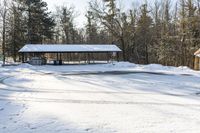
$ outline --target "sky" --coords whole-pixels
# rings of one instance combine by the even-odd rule
[[[55,10],[55,6],[64,5],[62,4],[69,6],[71,5],[75,7],[75,9],[78,13],[77,17],[75,18],[75,22],[76,26],[80,28],[83,27],[86,22],[85,14],[87,10],[88,4],[88,2],[91,0],[45,0],[43,1],[47,2],[48,6],[51,11]],[[131,0],[121,0],[122,5],[123,3],[123,8],[131,8],[132,2]]]
[[[88,6],[88,2],[91,0],[43,0],[47,2],[48,6],[51,11],[55,10],[55,6],[64,5],[62,4],[69,6],[71,5],[75,7],[75,11],[79,12],[76,14],[78,14],[76,18],[75,19],[75,23],[78,28],[79,28],[83,27],[86,23],[86,19],[85,16]],[[127,10],[131,8],[132,6],[133,8],[133,2],[136,4],[134,5],[138,5],[142,2],[140,1],[146,1],[144,0],[117,0],[122,4],[122,8],[125,10]],[[147,0],[150,4],[154,2],[156,0]]]

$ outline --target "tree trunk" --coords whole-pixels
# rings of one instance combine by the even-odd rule
[[[145,56],[145,60],[146,64],[149,64],[149,58],[148,49],[148,45],[146,41],[146,36],[145,38],[145,53],[146,51]]]
[[[6,39],[5,41],[6,27],[6,11],[4,11],[3,18],[3,33],[2,37],[3,35],[2,40],[2,45],[3,59],[3,67],[5,64],[5,43]]]
[[[119,39],[121,40],[122,49],[123,55],[123,61],[127,61],[126,56],[125,43],[123,38]]]

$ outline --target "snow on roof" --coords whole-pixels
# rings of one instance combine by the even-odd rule
[[[200,57],[200,54],[196,54],[195,56]]]
[[[199,56],[200,54],[200,49],[198,49],[194,54],[195,56]]]
[[[23,53],[34,52],[65,52],[121,52],[121,48],[120,50],[116,45],[108,44],[89,45],[87,44],[42,44],[44,45],[38,44],[28,44],[23,47],[23,48],[18,51]]]

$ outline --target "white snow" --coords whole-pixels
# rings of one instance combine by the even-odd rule
[[[195,56],[200,57],[200,54],[196,54]]]
[[[200,95],[200,73],[192,70],[186,67],[168,67],[154,64],[148,65],[138,65],[125,62],[110,64],[84,65],[48,66],[33,66],[26,64],[22,64],[18,66],[0,67],[0,133],[80,133],[181,133],[196,133],[200,131]]]
[[[84,44],[80,45],[79,43],[79,45],[75,44],[72,45],[68,44],[50,44],[46,45],[48,44],[42,45],[36,44],[34,45],[29,44],[25,45],[22,49],[21,48],[19,52],[120,52],[121,50],[115,45],[108,44],[94,45],[88,45]]]

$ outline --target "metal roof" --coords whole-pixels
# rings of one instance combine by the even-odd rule
[[[44,45],[38,44],[26,44],[24,47],[19,50],[19,52],[24,53],[54,53],[61,52],[65,53],[76,52],[108,52],[121,52],[121,49],[116,46],[117,45],[107,44],[90,45],[86,44],[42,44]]]

